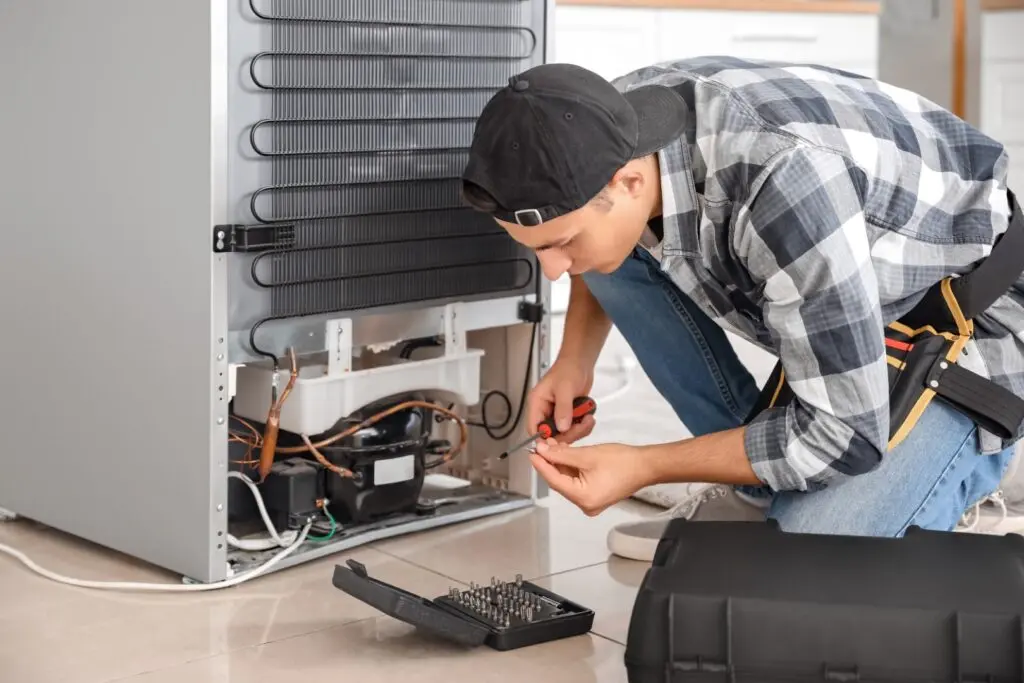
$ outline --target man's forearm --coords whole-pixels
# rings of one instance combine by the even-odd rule
[[[744,441],[744,428],[740,427],[678,442],[643,447],[641,457],[645,467],[648,484],[694,482],[739,485],[761,485],[746,455]]]
[[[611,321],[597,300],[590,291],[580,276],[572,276],[571,281],[571,290],[564,331],[564,336],[558,356],[582,361],[590,367],[595,364],[611,328]]]

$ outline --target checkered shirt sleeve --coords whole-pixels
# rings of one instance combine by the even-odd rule
[[[738,218],[734,241],[737,257],[764,291],[764,321],[777,349],[788,382],[796,397],[788,405],[763,411],[746,428],[745,445],[751,465],[760,479],[776,490],[815,490],[874,468],[880,461],[889,433],[888,386],[878,288],[864,221],[863,202],[867,179],[841,155],[818,147],[800,146],[779,155],[763,170]]]

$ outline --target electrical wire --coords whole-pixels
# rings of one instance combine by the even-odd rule
[[[514,417],[514,411],[511,401],[506,393],[499,390],[493,390],[486,393],[481,402],[481,422],[473,422],[467,421],[468,425],[475,427],[483,428],[488,435],[493,439],[498,440],[494,431],[504,429]],[[505,416],[504,420],[498,424],[495,424],[488,418],[489,412],[488,408],[490,401],[496,397],[506,404],[503,413]]]
[[[424,465],[424,470],[430,470],[435,469],[446,464],[446,460],[445,462],[442,457],[435,460]]]
[[[306,539],[312,543],[323,543],[332,539],[335,535],[339,526],[325,503],[322,508],[324,514],[328,519],[331,525],[329,533],[325,536],[310,536]]]
[[[227,476],[243,481],[253,494],[264,523],[271,538],[239,540],[228,534],[229,543],[238,544],[239,549],[258,551],[272,549],[275,544],[284,548],[262,565],[222,581],[208,584],[167,584],[130,582],[81,580],[59,574],[37,564],[21,551],[0,543],[0,552],[14,558],[38,575],[63,584],[90,589],[147,592],[199,592],[217,590],[241,584],[265,573],[291,555],[306,541],[325,542],[334,536],[338,526],[324,504],[323,509],[332,525],[330,534],[325,537],[309,537],[313,522],[309,522],[298,532],[291,532],[293,540],[285,541],[277,531],[269,517],[261,493],[256,485],[249,477],[237,472],[229,472]]]
[[[306,540],[313,523],[309,523],[299,533],[295,541],[262,565],[222,581],[206,584],[170,584],[131,582],[83,580],[65,576],[44,568],[36,563],[24,553],[10,546],[0,544],[0,554],[5,554],[20,562],[30,570],[43,577],[62,584],[88,589],[139,592],[200,592],[218,590],[238,585],[260,576],[279,564],[296,551]]]
[[[414,339],[405,344],[399,354],[401,359],[410,359],[412,352],[420,348],[435,347],[442,346],[442,342],[433,336],[428,338]]]
[[[287,540],[279,535],[268,513],[261,493],[256,484],[245,474],[235,471],[230,471],[227,476],[242,481],[250,490],[255,498],[260,515],[270,537],[273,544],[266,547],[254,547],[261,543],[267,543],[264,539],[253,541],[239,540],[228,534],[228,542],[238,548],[248,550],[266,550],[275,546],[286,547],[295,541],[295,531]]]
[[[273,370],[275,374],[279,371],[279,361],[276,355],[257,346],[255,339],[258,330],[263,324],[277,318],[266,318],[257,322],[251,327],[249,335],[249,345],[251,350],[258,355],[269,358],[273,364]]]
[[[516,432],[523,416],[528,397],[530,380],[532,371],[532,365],[537,335],[537,323],[533,323],[531,330],[531,337],[524,380],[518,408],[512,425],[505,431],[499,434],[497,430],[504,429],[512,415],[511,402],[507,395],[500,391],[494,390],[486,394],[481,405],[481,423],[472,423],[472,426],[482,427],[491,439],[502,442]],[[495,397],[501,398],[506,404],[508,409],[505,420],[500,424],[495,426],[489,422],[487,409],[488,400]]]

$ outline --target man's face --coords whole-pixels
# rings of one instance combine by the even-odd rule
[[[616,177],[602,195],[578,210],[532,227],[498,221],[514,240],[536,252],[545,276],[553,282],[564,274],[577,275],[591,271],[610,273],[616,270],[631,253],[641,236],[652,211],[652,194],[641,179]]]

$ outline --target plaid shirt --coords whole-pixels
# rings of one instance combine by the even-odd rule
[[[746,429],[746,451],[756,475],[774,490],[816,490],[875,468],[886,449],[889,433],[888,379],[882,328],[911,310],[929,287],[944,277],[971,270],[1008,226],[1007,157],[1002,146],[934,104],[904,89],[829,68],[711,57],[654,65],[616,80],[619,90],[655,83],[674,87],[686,101],[691,117],[684,137],[659,153],[664,211],[663,267],[681,290],[722,327],[779,356],[796,398],[792,404],[762,412]],[[975,321],[977,332],[960,364],[1024,397],[1024,280]],[[1009,446],[993,434],[981,432],[982,451],[995,452]]]

